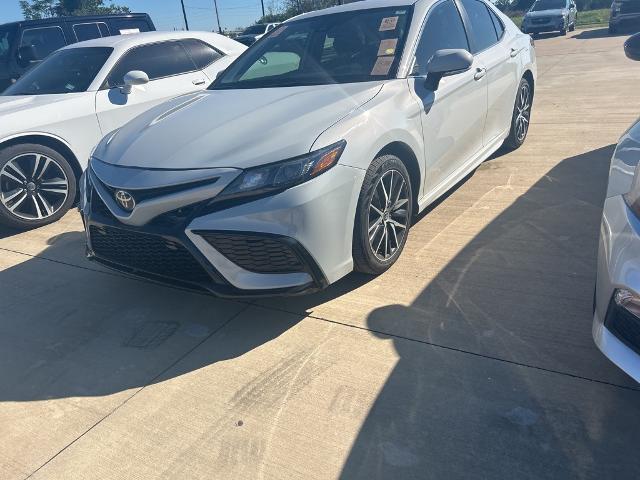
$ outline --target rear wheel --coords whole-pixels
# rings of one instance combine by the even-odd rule
[[[356,271],[371,274],[380,274],[392,266],[399,257],[405,245],[412,217],[413,201],[410,178],[405,166],[399,158],[393,155],[383,155],[374,160],[366,173],[358,202],[354,227],[353,250],[354,267]]]
[[[0,222],[13,228],[26,229],[38,227],[54,222],[63,216],[74,203],[76,192],[76,180],[74,172],[68,161],[60,153],[46,146],[37,144],[19,144],[0,149]]]
[[[518,149],[524,142],[528,133],[533,96],[532,87],[526,78],[522,78],[518,88],[512,119],[511,127],[509,135],[505,141],[505,145],[511,149]]]

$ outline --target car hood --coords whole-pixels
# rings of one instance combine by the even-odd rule
[[[5,96],[0,96],[0,116],[3,116],[48,105],[63,103],[71,99],[70,94],[57,94],[53,95],[27,95]]]
[[[526,15],[526,17],[531,18],[539,17],[560,16],[564,15],[567,11],[563,9],[553,9],[551,10],[545,10],[541,11],[529,12]]]
[[[362,83],[278,88],[219,90],[206,91],[178,97],[142,114],[102,141],[95,150],[94,156],[104,162],[119,166],[162,169],[191,169],[225,167],[246,168],[289,158],[309,152],[314,142],[323,131],[372,98],[380,91],[383,82],[366,82]]]

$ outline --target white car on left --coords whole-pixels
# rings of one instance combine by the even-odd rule
[[[204,89],[247,47],[224,36],[207,32],[150,32],[133,35],[106,37],[73,44],[54,52],[0,95],[0,222],[11,227],[25,229],[48,224],[62,217],[76,200],[77,183],[93,148],[104,135],[120,127],[139,114],[164,101],[182,95]]]

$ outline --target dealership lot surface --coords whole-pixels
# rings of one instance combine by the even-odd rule
[[[389,272],[375,279],[352,275],[316,296],[250,301],[223,300],[126,278],[83,259],[83,230],[78,214],[74,211],[56,224],[29,233],[0,232],[0,478],[215,478],[226,479],[289,478],[637,478],[640,474],[640,387],[606,360],[591,340],[591,313],[599,224],[613,144],[640,113],[639,66],[623,57],[624,36],[608,37],[602,29],[537,40],[539,74],[531,128],[526,146],[514,153],[496,155],[414,225],[403,256]]]

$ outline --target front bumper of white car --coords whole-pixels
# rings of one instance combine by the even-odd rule
[[[602,218],[598,260],[598,270],[594,304],[593,336],[596,344],[606,356],[635,380],[640,382],[640,318],[630,309],[624,306],[619,300],[622,296],[640,297],[640,220],[627,206],[622,196],[618,195],[606,199]]]
[[[90,259],[122,272],[184,287],[208,291],[221,296],[252,296],[306,293],[324,288],[352,270],[351,243],[357,201],[365,171],[342,165],[337,165],[328,171],[302,184],[266,197],[215,203],[215,195],[185,205],[180,199],[204,187],[200,181],[172,187],[131,190],[138,206],[163,205],[150,215],[127,216],[114,199],[118,189],[103,182],[91,167],[85,178],[80,206],[87,235],[87,254]]]

